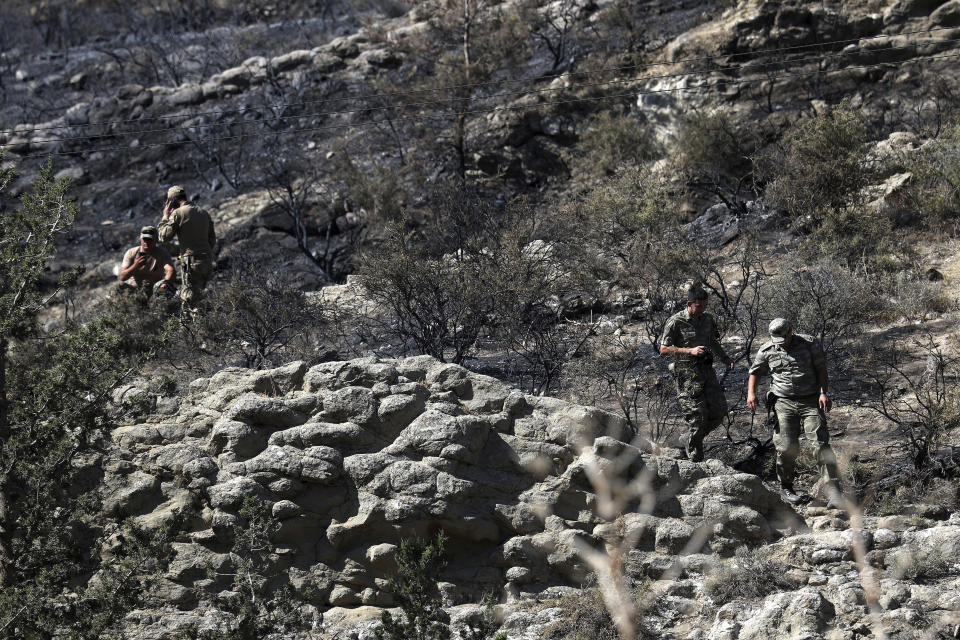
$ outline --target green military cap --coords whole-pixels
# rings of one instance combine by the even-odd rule
[[[186,192],[182,186],[173,186],[168,189],[167,194],[167,199],[170,200],[182,199],[186,199]]]
[[[154,226],[143,226],[140,233],[140,238],[147,238],[155,240],[159,239],[158,238],[158,229]]]
[[[783,344],[792,330],[792,325],[789,320],[782,318],[776,318],[769,324],[769,332],[772,342],[777,345]]]

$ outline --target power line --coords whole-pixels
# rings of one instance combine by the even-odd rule
[[[718,55],[687,58],[669,62],[655,62],[578,72],[566,73],[565,77],[571,77],[641,69],[659,66],[677,65],[743,56],[759,56],[771,53],[781,53],[805,49],[827,47],[873,40],[881,38],[892,38],[933,33],[943,31],[956,31],[951,27],[939,27],[894,34],[881,34],[859,38],[829,41],[771,49]],[[529,80],[520,79],[502,81],[451,85],[385,94],[381,93],[337,98],[328,98],[288,103],[278,103],[269,108],[275,109],[302,106],[313,104],[354,100],[384,99],[394,97],[501,85],[505,83],[517,84],[529,82]],[[17,134],[48,130],[84,127],[107,126],[170,120],[179,118],[186,119],[209,115],[220,115],[244,113],[257,107],[245,107],[231,110],[210,110],[186,114],[127,119],[70,125],[51,125],[26,129],[0,129],[0,133],[10,133]],[[55,110],[65,110],[61,107]]]
[[[500,93],[488,96],[487,100],[515,97],[562,91],[571,91],[644,81],[651,81],[686,77],[705,76],[712,74],[743,71],[748,65],[740,65],[704,71],[696,71],[623,79],[612,80],[561,87],[534,89],[522,91]],[[318,112],[296,115],[267,117],[254,120],[230,122],[225,124],[242,127],[246,125],[325,117],[329,116],[365,114],[397,108],[422,107],[454,103],[462,99],[454,97],[440,100],[405,103],[336,111]],[[60,137],[41,140],[31,140],[32,144],[45,144],[85,140],[89,141],[107,138],[116,139],[158,133],[188,132],[196,127],[166,127],[160,128],[87,135]],[[827,54],[794,62],[798,64],[806,64],[858,54],[863,51],[851,51],[832,54]],[[783,66],[784,61],[775,61],[749,67],[751,71]],[[874,49],[870,53],[907,49],[912,45],[904,45]],[[960,38],[941,41],[942,42],[957,42]]]
[[[469,115],[529,109],[565,104],[592,102],[666,93],[677,91],[692,91],[730,85],[744,85],[787,78],[798,78],[857,70],[865,70],[882,67],[892,67],[916,62],[959,58],[960,53],[935,56],[918,57],[907,61],[877,63],[870,65],[859,65],[838,69],[779,75],[749,80],[723,80],[710,84],[694,87],[677,87],[669,89],[642,91],[634,91],[617,94],[544,102],[533,105],[519,105],[482,109],[469,110],[463,113]],[[149,148],[180,145],[190,142],[195,144],[271,136],[368,127],[382,123],[382,121],[322,126],[279,131],[271,131],[215,137],[141,144],[140,148]],[[56,156],[65,156],[108,151],[126,151],[130,149],[127,145],[82,150],[21,155],[21,159],[45,158]],[[440,116],[421,116],[394,119],[393,122],[440,121],[445,119]]]

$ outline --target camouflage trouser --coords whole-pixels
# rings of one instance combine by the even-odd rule
[[[795,462],[800,450],[799,438],[802,430],[806,435],[808,446],[813,449],[819,470],[824,479],[835,482],[839,478],[837,470],[835,454],[829,444],[829,435],[824,412],[818,407],[819,395],[812,395],[801,398],[777,398],[775,408],[777,419],[773,440],[777,452],[776,467],[778,477],[782,484],[792,485],[795,474]]]
[[[181,269],[181,280],[180,299],[186,307],[196,307],[203,298],[203,292],[213,272],[213,263],[208,259],[199,259],[194,256],[186,255],[180,257]]]
[[[705,436],[720,424],[728,411],[727,401],[712,366],[708,364],[686,367],[677,366],[675,372],[678,394],[678,401],[689,430],[687,449],[688,456],[694,460],[703,460],[703,443]]]

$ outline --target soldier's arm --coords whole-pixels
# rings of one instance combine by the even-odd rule
[[[816,373],[818,384],[820,388],[820,394],[818,403],[821,409],[825,412],[829,412],[832,407],[832,401],[829,395],[829,377],[825,357],[821,347],[818,343],[813,342],[810,348],[812,364]]]
[[[167,251],[157,248],[155,251],[155,256],[162,265],[164,272],[163,280],[171,284],[174,280],[175,274],[175,268],[172,257]]]
[[[164,216],[162,220],[158,224],[159,241],[162,243],[170,243],[175,237],[178,226],[178,218],[174,212],[172,214]]]
[[[689,348],[685,348],[672,345],[661,345],[660,350],[660,355],[677,354],[692,354],[693,349]]]
[[[748,378],[747,403],[748,408],[754,413],[756,412],[756,389],[759,378],[756,374],[751,374]]]
[[[769,365],[762,349],[758,353],[749,371],[747,395],[747,403],[748,407],[752,412],[756,413],[756,390],[758,382],[761,377],[769,372]]]
[[[669,320],[664,328],[663,333],[660,339],[660,349],[659,351],[661,355],[689,353],[689,350],[681,347],[675,346],[675,338],[674,323]]]
[[[133,262],[133,256],[126,252],[122,261],[120,271],[118,276],[120,281],[126,281],[132,276],[135,269]]]

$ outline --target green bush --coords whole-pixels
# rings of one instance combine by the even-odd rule
[[[233,568],[231,589],[218,595],[217,602],[220,609],[229,614],[232,622],[225,627],[199,634],[200,640],[259,640],[273,634],[306,630],[299,609],[302,600],[289,585],[275,586],[276,579],[285,577],[282,569],[277,568],[272,539],[279,528],[279,523],[273,516],[267,503],[256,497],[246,496],[239,511],[237,523],[232,527],[233,542],[230,554]],[[211,579],[218,575],[210,568]]]
[[[784,569],[782,564],[762,557],[757,551],[752,551],[745,547],[740,547],[733,558],[721,565],[707,576],[704,582],[704,590],[718,606],[738,599],[751,600],[761,598],[778,591],[791,589],[795,586],[784,575]]]
[[[150,531],[112,521],[99,511],[102,443],[113,424],[111,406],[112,391],[142,367],[167,340],[170,330],[159,318],[150,334],[141,309],[129,314],[122,306],[79,320],[66,322],[56,333],[46,333],[38,326],[37,315],[77,274],[72,272],[58,283],[46,281],[45,268],[61,235],[71,227],[76,208],[67,195],[69,180],[54,180],[51,166],[46,167],[19,207],[0,216],[0,621],[0,639],[118,637],[125,615],[144,600],[152,578],[164,570],[174,530],[161,528]],[[10,181],[12,171],[0,174],[0,192]]]
[[[799,122],[787,133],[780,148],[764,155],[761,162],[763,178],[767,181],[766,198],[770,205],[780,210],[793,222],[802,227],[813,228],[821,221],[850,207],[856,208],[862,201],[862,189],[870,183],[872,173],[866,157],[867,127],[859,111],[846,104],[842,104],[813,117]]]
[[[909,253],[910,249],[902,244],[894,232],[893,224],[888,216],[857,204],[834,210],[826,210],[819,225],[812,228],[812,233],[805,244],[802,252],[811,261],[816,261],[821,256],[826,256],[851,268],[862,268],[872,273],[879,273],[902,270],[905,259],[904,251]]]
[[[797,333],[811,334],[823,346],[830,368],[842,368],[855,353],[854,348],[866,327],[879,316],[882,309],[874,284],[862,274],[854,272],[837,261],[825,258],[809,264],[800,258],[785,259],[777,266],[777,273],[769,280],[764,310],[766,318],[783,317],[791,321]]]
[[[415,537],[402,541],[397,557],[397,571],[389,582],[389,589],[403,612],[403,618],[395,618],[385,610],[381,616],[381,627],[374,631],[377,640],[438,640],[449,636],[449,627],[437,586],[440,573],[446,566],[445,552],[446,537],[441,531],[433,541],[428,542]]]
[[[950,128],[911,157],[907,163],[907,169],[912,173],[912,177],[905,187],[903,200],[907,207],[918,216],[921,225],[936,230],[950,224],[955,232],[955,226],[960,216],[960,124]]]
[[[590,170],[601,175],[612,175],[627,167],[636,167],[656,158],[661,153],[661,149],[650,137],[648,132],[638,121],[635,115],[604,111],[598,115],[588,127],[580,143],[584,151],[583,161]]]

